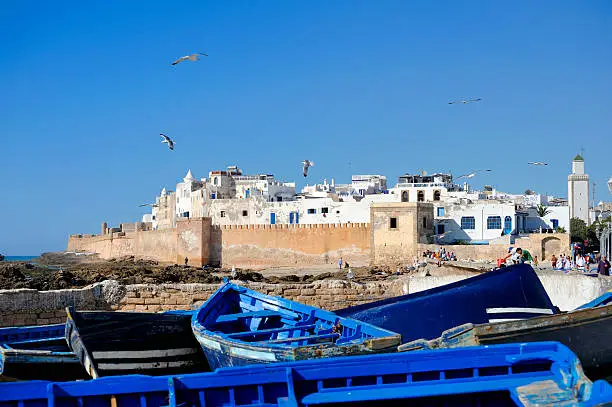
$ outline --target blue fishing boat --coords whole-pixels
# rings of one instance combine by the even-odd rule
[[[580,307],[576,308],[576,310],[598,307],[607,305],[612,304],[612,290],[611,290],[589,302],[580,306]]]
[[[191,317],[193,313],[186,311],[162,313],[87,311],[76,311],[72,308],[67,308],[68,315],[65,330],[65,339],[89,375],[94,378],[130,374],[162,375],[210,371],[205,357],[191,330]]]
[[[214,372],[176,376],[136,376],[110,377],[87,381],[57,383],[40,381],[0,384],[0,407],[86,407],[101,406],[124,407],[218,407],[245,407],[360,406],[395,407],[399,406],[524,407],[547,407],[570,406],[581,407],[604,406],[612,400],[612,386],[602,381],[593,383],[584,376],[577,358],[563,344],[549,343],[518,344],[392,354],[379,354],[351,357],[333,358],[267,365],[255,365],[218,370]]]
[[[534,270],[527,263],[507,267],[488,272],[450,284],[419,292],[347,308],[335,312],[340,316],[348,317],[372,324],[401,334],[404,343],[423,338],[430,339],[438,337],[443,331],[465,323],[485,323],[509,320],[530,318],[536,316],[557,314],[558,310],[552,303]]]
[[[522,320],[483,324],[466,324],[447,330],[438,338],[431,340],[417,340],[399,346],[399,351],[446,348],[466,346],[547,341],[557,341],[567,346],[578,356],[587,375],[592,379],[612,378],[612,310],[612,304],[603,306],[579,309],[565,313]]]
[[[83,379],[87,376],[78,359],[69,348],[64,337],[64,323],[55,325],[0,328],[0,376],[5,380],[34,380],[38,379],[57,380],[70,380]]]
[[[212,369],[256,363],[269,363],[337,356],[366,354],[376,352],[394,351],[401,339],[399,334],[359,321],[340,317],[331,312],[278,297],[266,295],[228,282],[222,285],[195,313],[192,320],[192,329],[205,354]]]

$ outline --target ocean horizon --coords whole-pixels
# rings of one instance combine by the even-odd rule
[[[40,256],[5,256],[4,261],[9,262],[14,261],[12,262],[21,261],[29,261],[38,257]]]

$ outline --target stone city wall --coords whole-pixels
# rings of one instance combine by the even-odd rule
[[[340,256],[351,265],[362,266],[369,264],[370,229],[367,223],[349,223],[347,224],[252,225],[246,226],[223,226],[215,228],[213,243],[213,251],[224,266],[232,266],[254,268],[263,268],[277,266],[296,266],[326,264],[335,263]]]
[[[0,290],[0,327],[32,325],[43,325],[65,322],[66,306],[73,306],[78,310],[115,310],[122,311],[155,312],[178,309],[189,310],[199,306],[221,285],[217,284],[203,284],[121,285],[115,281],[107,281],[80,289],[72,289],[49,291],[39,291],[28,289]],[[405,292],[407,286],[405,281],[398,280],[375,282],[360,284],[337,280],[326,280],[309,284],[273,284],[236,282],[257,291],[286,298],[322,308],[332,310],[399,295]]]
[[[334,263],[341,256],[352,265],[367,265],[369,261],[370,229],[368,224],[362,223],[314,225],[267,225],[211,226],[211,218],[196,218],[178,221],[176,229],[114,233],[101,236],[88,236],[76,235],[70,236],[67,251],[95,252],[105,259],[132,255],[141,258],[156,260],[162,262],[181,264],[187,256],[191,265],[217,264],[255,269],[269,267],[309,265]]]
[[[65,322],[65,307],[73,306],[78,310],[111,310],[145,312],[155,312],[177,309],[190,310],[201,305],[220,285],[210,284],[122,285],[115,281],[107,281],[80,289],[68,289],[43,292],[29,289],[0,290],[0,327],[32,325],[41,325]],[[327,280],[306,284],[273,284],[236,282],[255,290],[268,294],[283,297],[325,309],[333,310],[409,293],[414,293],[468,278],[468,275],[433,276],[414,275],[379,281],[369,282],[362,284],[340,280]],[[540,273],[539,277],[553,303],[564,311],[568,311],[592,300],[612,288],[612,277],[596,278],[572,274]]]
[[[419,244],[419,255],[426,250],[437,251],[440,247],[444,247],[448,251],[453,251],[459,260],[484,260],[495,261],[499,258],[504,257],[508,252],[508,247],[519,247],[528,250],[532,256],[537,256],[539,260],[549,260],[554,253],[558,258],[561,253],[569,254],[569,235],[560,233],[550,234],[542,234],[536,233],[520,238],[516,238],[514,243],[506,244],[472,245],[449,245]]]

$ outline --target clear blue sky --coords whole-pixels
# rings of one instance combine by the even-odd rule
[[[0,3],[0,121],[2,128],[0,187],[0,253],[26,255],[65,248],[68,234],[98,232],[101,222],[137,221],[143,214],[139,204],[152,201],[163,186],[172,188],[190,167],[197,178],[206,176],[208,171],[236,163],[247,173],[273,172],[280,179],[302,183],[300,161],[306,158],[315,161],[311,182],[333,177],[339,182],[348,182],[351,173],[383,173],[392,186],[404,172],[449,171],[458,174],[489,167],[494,171],[474,179],[475,186],[491,184],[510,193],[530,189],[566,197],[571,158],[583,147],[587,172],[598,185],[597,200],[609,199],[607,188],[612,150],[612,1],[214,1],[10,1]],[[169,66],[176,57],[199,51],[209,53],[200,62]],[[170,152],[160,141],[160,131],[177,139],[176,151]],[[447,105],[449,100],[482,96],[481,104]],[[528,160],[548,161],[549,167],[534,168],[527,165]]]

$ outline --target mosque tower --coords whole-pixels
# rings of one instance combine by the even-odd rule
[[[575,218],[582,219],[589,226],[589,176],[584,171],[584,158],[579,154],[574,157],[572,164],[572,173],[568,177],[568,200],[569,204],[570,218]]]

